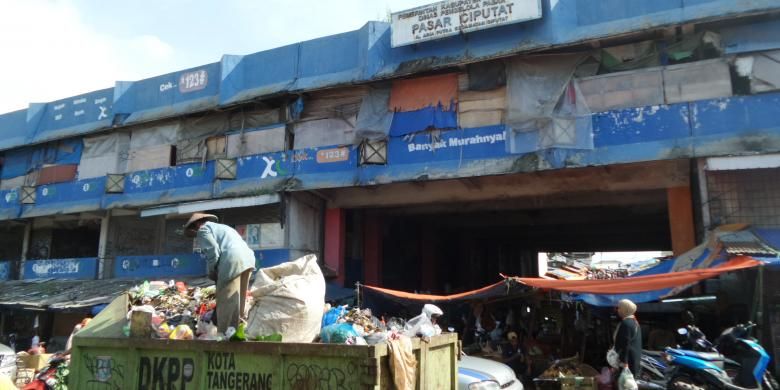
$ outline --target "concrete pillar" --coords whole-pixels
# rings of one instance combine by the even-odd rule
[[[691,190],[689,186],[667,188],[667,195],[668,209],[672,247],[674,255],[679,255],[687,251],[696,246],[694,221]]]
[[[368,213],[365,215],[364,232],[364,283],[368,285],[381,286],[382,282],[382,232],[381,217],[375,214]]]
[[[345,276],[346,224],[346,213],[344,209],[338,208],[330,208],[325,210],[324,255],[324,261],[327,267],[335,271],[337,275],[337,283],[343,287],[345,280]]]
[[[104,279],[107,275],[106,268],[106,257],[108,242],[109,225],[111,210],[107,210],[105,215],[101,219],[100,229],[99,236],[98,259],[98,279]]]
[[[22,251],[19,264],[19,280],[24,280],[24,275],[25,264],[28,255],[31,235],[32,229],[32,220],[28,220],[25,225],[23,238],[22,245]]]

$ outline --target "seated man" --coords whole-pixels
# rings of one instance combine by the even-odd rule
[[[526,355],[525,350],[516,332],[509,332],[507,336],[509,342],[502,347],[503,362],[512,368],[515,372],[518,378],[522,379],[524,377],[530,375],[530,367],[528,363],[529,361]]]

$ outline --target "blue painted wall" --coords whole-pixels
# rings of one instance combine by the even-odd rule
[[[173,277],[202,276],[207,274],[205,260],[199,255],[190,253],[186,254],[162,255],[132,256],[119,256],[115,257],[114,274],[114,278],[134,278],[163,279]]]
[[[10,280],[11,266],[12,262],[8,261],[0,261],[0,281]]]
[[[46,279],[50,278],[57,279],[70,279],[89,280],[97,278],[98,264],[98,258],[75,258],[71,259],[32,260],[26,260],[24,267],[24,280],[39,279]]]

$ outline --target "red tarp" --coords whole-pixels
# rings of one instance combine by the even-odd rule
[[[659,290],[686,285],[717,276],[723,273],[755,267],[761,265],[761,262],[750,257],[744,256],[736,256],[727,262],[713,268],[691,270],[653,275],[632,277],[622,279],[600,280],[553,280],[537,278],[529,278],[511,277],[511,279],[531,287],[556,290],[565,292],[599,294],[631,294]]]

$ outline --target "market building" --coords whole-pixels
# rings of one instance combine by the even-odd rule
[[[392,23],[370,22],[358,30],[242,56],[226,55],[218,62],[45,103],[0,116],[0,260],[2,335],[32,329],[35,322],[52,337],[64,336],[83,313],[138,279],[203,278],[206,266],[179,231],[186,214],[206,210],[239,229],[256,252],[258,266],[269,266],[306,253],[317,253],[332,282],[343,287],[359,282],[396,289],[450,293],[494,283],[498,273],[538,277],[538,252],[667,250],[679,255],[705,241],[705,233],[722,224],[743,223],[766,229],[779,229],[780,119],[775,113],[780,103],[780,3],[771,0],[615,1],[526,0],[511,2],[487,2],[462,10],[446,2],[394,14]],[[766,290],[767,307],[780,304],[776,289]]]

